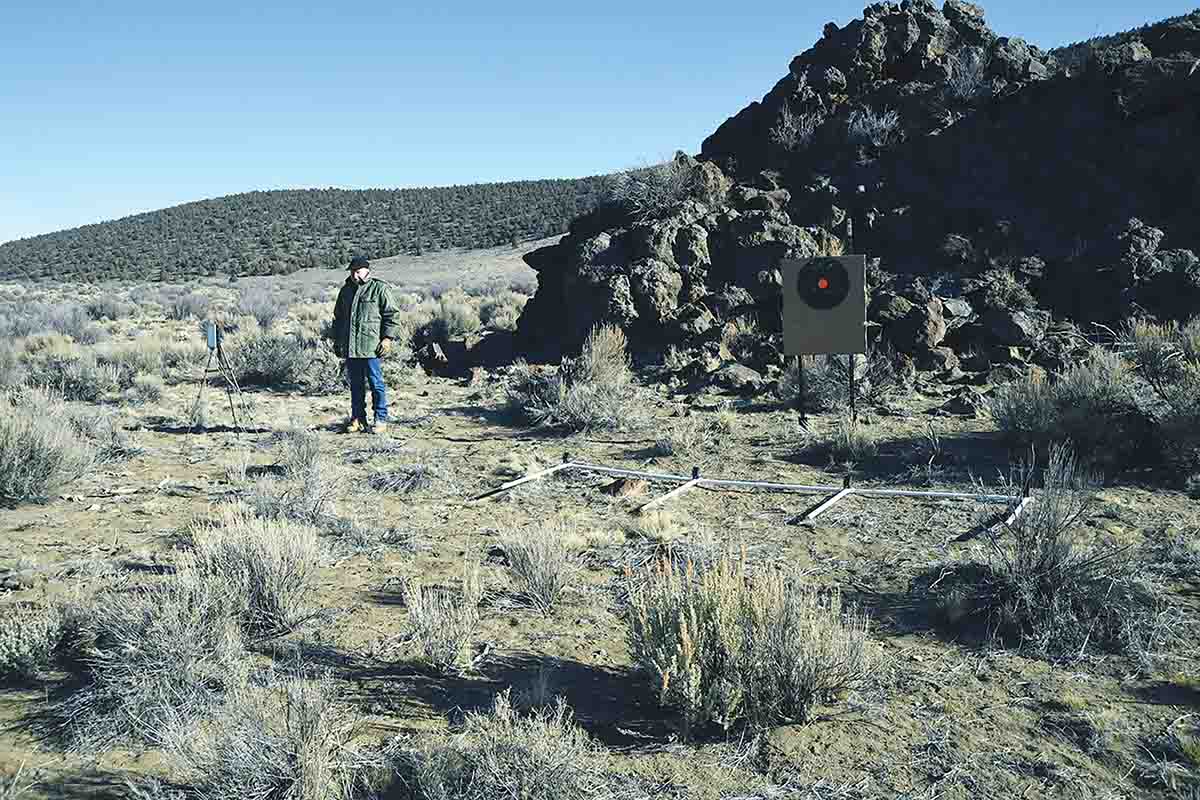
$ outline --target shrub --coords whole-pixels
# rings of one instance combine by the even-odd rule
[[[286,521],[256,519],[243,509],[225,510],[216,526],[198,526],[193,533],[194,551],[185,565],[201,579],[225,586],[236,606],[243,631],[252,639],[261,639],[289,633],[321,614],[311,605],[323,559],[316,532],[313,528]]]
[[[403,788],[403,795],[417,800],[490,800],[494,798],[527,798],[531,800],[606,800],[615,796],[615,782],[607,773],[604,752],[573,720],[570,710],[560,697],[551,709],[537,710],[525,717],[514,711],[508,690],[496,697],[489,712],[467,712],[461,732],[444,740],[424,743],[401,740],[388,752],[391,765]]]
[[[1053,442],[1068,442],[1080,458],[1103,468],[1116,468],[1144,462],[1153,451],[1151,422],[1141,408],[1129,365],[1116,354],[1097,348],[1086,361],[1073,366],[1052,382],[1032,375],[1000,387],[989,401],[990,412],[1001,432],[1011,443],[1024,447],[1032,445],[1042,452]]]
[[[848,136],[851,142],[857,144],[870,144],[876,147],[886,147],[898,138],[900,131],[900,114],[894,110],[877,112],[869,107],[852,111],[848,118],[847,127]]]
[[[257,287],[246,290],[238,300],[238,310],[243,314],[251,316],[255,319],[263,332],[269,330],[274,323],[287,315],[289,307],[289,300],[264,287]]]
[[[528,298],[510,290],[503,290],[480,303],[479,318],[483,326],[493,330],[504,331],[515,331],[521,313]]]
[[[1135,367],[1137,376],[1148,384],[1157,400],[1158,440],[1167,463],[1185,477],[1200,472],[1200,316],[1181,327],[1177,323],[1159,324],[1140,319],[1130,320],[1123,329],[1119,345]]]
[[[119,425],[116,415],[110,411],[93,407],[67,404],[65,408],[65,421],[76,436],[89,443],[95,448],[96,458],[99,463],[108,463],[121,461],[141,453],[141,449],[130,443]]]
[[[35,677],[51,664],[62,635],[62,616],[57,608],[40,607],[27,604],[4,605],[5,612],[0,618],[0,685],[20,683]]]
[[[368,479],[369,484],[374,490],[403,494],[410,494],[430,488],[435,480],[435,472],[428,466],[416,464],[414,465],[402,465],[386,472],[373,473]]]
[[[870,428],[858,422],[849,414],[839,417],[833,434],[828,444],[831,458],[838,463],[859,463],[870,460],[877,454],[877,444]]]
[[[755,317],[743,316],[738,318],[724,328],[722,332],[722,343],[735,360],[744,363],[753,362],[755,350],[761,343],[763,336]]]
[[[0,468],[0,501],[13,502],[44,499],[69,483],[85,475],[96,464],[97,454],[91,443],[80,439],[66,422],[66,413],[61,399],[38,390],[27,390],[25,399],[0,397]]]
[[[1036,300],[1026,286],[1020,282],[1010,269],[1002,268],[994,268],[981,273],[976,282],[977,288],[973,295],[981,309],[1004,311],[1026,310],[1036,307]]]
[[[131,401],[137,404],[156,403],[160,402],[163,396],[165,385],[163,379],[157,375],[139,375],[134,378],[128,394]]]
[[[202,319],[207,315],[211,306],[210,298],[195,292],[188,292],[172,298],[166,305],[166,312],[169,319],[181,321],[191,318]]]
[[[524,528],[503,538],[502,545],[509,568],[516,578],[527,601],[544,614],[548,614],[559,600],[571,577],[571,565],[563,531],[546,525],[533,528]]]
[[[87,643],[80,647],[82,688],[53,706],[53,715],[76,750],[104,751],[123,739],[159,746],[174,728],[205,717],[222,703],[226,693],[245,682],[249,663],[238,623],[236,603],[222,583],[201,579],[194,573],[183,571],[163,582],[101,594],[91,602],[77,635]]]
[[[536,425],[577,431],[598,428],[618,428],[625,424],[632,409],[632,372],[626,350],[625,334],[615,326],[604,324],[593,329],[584,344],[580,356],[573,358],[565,357],[556,372],[543,371],[528,365],[522,359],[515,362],[510,370],[507,391],[510,412]]]
[[[1165,620],[1153,588],[1140,578],[1138,566],[1127,555],[1127,548],[1100,542],[1086,547],[1078,542],[1076,528],[1087,518],[1094,479],[1081,471],[1068,447],[1054,446],[1043,477],[1044,486],[1015,522],[994,533],[989,530],[985,541],[987,560],[942,568],[937,581],[918,580],[917,587],[932,599],[940,623],[952,627],[979,625],[1000,640],[1026,648],[1036,655],[1053,660],[1072,660],[1082,657],[1090,647],[1137,656],[1163,642],[1170,632],[1161,625]]]
[[[943,95],[946,99],[962,104],[969,104],[990,92],[991,86],[988,76],[989,61],[982,51],[972,48],[953,54],[948,60],[950,73],[943,86]]]
[[[256,333],[244,338],[240,337],[228,354],[235,374],[240,385],[244,386],[287,387],[299,385],[309,365],[309,354],[296,336],[287,334]]]
[[[824,120],[824,115],[819,112],[803,112],[798,114],[792,111],[791,106],[786,103],[781,108],[779,119],[775,126],[770,129],[770,140],[790,151],[798,150],[809,144],[816,130]]]
[[[345,470],[321,451],[319,439],[315,433],[294,429],[281,433],[282,451],[280,462],[283,469],[283,481],[264,479],[259,481],[247,497],[247,501],[256,515],[268,519],[283,519],[323,528],[340,525],[341,521],[334,515],[335,502],[345,489],[347,477]]]
[[[27,384],[45,387],[70,400],[85,402],[97,402],[109,394],[126,390],[132,383],[134,373],[127,368],[115,364],[101,362],[93,352],[82,350],[71,342],[54,341],[42,346],[39,342],[23,358]]]
[[[616,205],[639,219],[661,217],[677,204],[696,195],[699,191],[697,169],[689,159],[676,157],[670,161],[644,168],[622,172],[613,176],[610,187],[610,200]]]
[[[451,339],[476,332],[481,326],[479,314],[467,296],[459,292],[448,292],[439,298],[439,306],[433,317],[425,326],[425,340],[444,343]]]
[[[15,347],[5,342],[0,342],[0,391],[13,389],[25,385],[27,378],[26,371],[19,352]]]
[[[166,752],[195,788],[194,796],[203,800],[242,800],[249,797],[306,800],[348,797],[354,764],[348,747],[355,725],[338,709],[332,685],[326,680],[309,681],[294,675],[268,676],[265,686],[241,686],[233,691],[214,719],[201,730],[170,739]]]
[[[1182,579],[1196,581],[1200,580],[1200,527],[1162,526],[1151,533],[1148,547],[1151,564],[1167,574]]]
[[[106,334],[104,330],[94,324],[86,310],[78,304],[74,303],[52,305],[45,316],[45,325],[47,330],[71,337],[75,341],[81,344],[94,344],[104,338]]]
[[[718,724],[727,729],[742,722],[757,726],[809,721],[816,704],[865,684],[877,666],[867,636],[867,618],[854,610],[844,611],[839,593],[826,594],[803,584],[801,573],[794,568],[749,576],[744,557],[736,559],[725,553],[711,568],[697,572],[690,562],[683,568],[664,557],[642,577],[627,572],[630,606],[628,635],[632,659],[658,683],[660,702],[681,712],[686,736],[698,725]]]
[[[126,303],[111,295],[103,295],[88,302],[85,308],[88,317],[97,321],[106,319],[112,321],[123,319],[133,314],[135,310],[130,304]]]
[[[850,405],[850,360],[848,356],[826,355],[805,358],[803,379],[804,393],[804,405],[806,412],[846,411]],[[860,403],[880,402],[899,385],[894,351],[885,345],[855,358],[856,378],[854,384],[856,401]],[[790,360],[780,379],[779,395],[790,406],[796,406],[800,396],[799,358]]]
[[[403,598],[409,613],[409,626],[419,645],[424,662],[440,673],[462,672],[474,663],[471,650],[479,616],[478,605],[483,595],[477,565],[465,565],[461,591],[456,593],[443,588],[424,586],[408,581],[403,585]]]

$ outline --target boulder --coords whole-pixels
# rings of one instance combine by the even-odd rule
[[[989,412],[987,399],[978,391],[964,387],[957,392],[945,403],[939,407],[939,411],[946,415],[961,416],[971,418],[979,418],[987,416]]]
[[[877,292],[868,306],[868,318],[885,324],[895,322],[902,319],[910,313],[914,307],[913,303],[907,299],[891,292]]]
[[[934,298],[922,305],[916,305],[902,318],[884,327],[884,334],[896,349],[902,352],[914,355],[938,347],[946,336],[947,330],[941,302]]]
[[[1037,343],[1045,333],[1049,325],[1050,317],[1048,312],[1035,310],[1017,311],[987,310],[982,314],[981,321],[993,343],[1003,346],[1020,347],[1030,347]]]
[[[678,307],[680,294],[683,288],[683,278],[679,271],[663,261],[650,259],[633,265],[630,269],[629,284],[634,306],[643,323],[660,325],[670,318]]]
[[[687,341],[700,338],[714,327],[717,321],[714,315],[704,306],[696,302],[679,308],[670,322],[670,326],[673,330],[674,338],[681,341]]]
[[[744,393],[757,393],[762,391],[765,382],[763,377],[758,371],[737,363],[727,365],[717,370],[713,377],[713,382],[721,387]]]
[[[922,350],[914,354],[916,368],[920,371],[927,372],[936,372],[940,373],[950,371],[958,368],[960,364],[958,357],[949,347],[935,347],[926,350]]]

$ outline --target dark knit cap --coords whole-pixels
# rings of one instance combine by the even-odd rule
[[[354,255],[350,261],[348,268],[351,271],[366,267],[369,267],[369,260],[363,255]]]

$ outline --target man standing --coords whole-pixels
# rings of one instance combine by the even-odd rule
[[[392,341],[399,332],[398,309],[387,283],[371,276],[369,262],[363,255],[355,255],[349,265],[350,275],[340,291],[335,304],[333,326],[335,353],[346,361],[351,391],[351,415],[346,428],[347,432],[385,432],[388,420],[388,407],[380,360],[389,351]],[[367,423],[365,401],[365,381],[370,384],[374,417],[374,424]]]

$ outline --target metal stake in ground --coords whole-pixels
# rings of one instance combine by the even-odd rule
[[[799,416],[798,420],[800,429],[803,431],[808,431],[808,424],[806,414],[806,388],[804,368],[803,355],[797,355],[797,393],[796,406]]]
[[[852,422],[857,423],[856,383],[856,354],[852,353],[848,354],[849,376],[849,401],[850,405]]]

